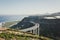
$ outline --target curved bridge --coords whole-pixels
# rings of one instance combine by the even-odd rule
[[[28,32],[39,35],[39,24],[37,23],[35,23],[35,26],[24,29],[20,30],[21,31]]]
[[[30,22],[36,25],[25,29],[19,30],[25,32],[29,32],[34,34],[39,35],[39,24],[38,23]],[[11,25],[9,26],[12,26],[18,24],[16,23]]]

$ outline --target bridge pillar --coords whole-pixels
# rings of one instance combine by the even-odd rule
[[[40,32],[39,28],[39,24],[37,24],[37,28],[32,30],[32,33],[38,35],[39,35],[39,30]]]
[[[40,31],[38,27],[37,29],[37,35],[39,35],[39,31]]]

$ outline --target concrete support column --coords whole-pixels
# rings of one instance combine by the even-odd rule
[[[37,33],[39,36],[39,30],[40,32],[39,28],[37,28],[38,32]]]

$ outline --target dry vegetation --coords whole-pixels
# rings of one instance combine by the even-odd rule
[[[41,35],[41,37],[37,35],[34,35],[30,33],[22,32],[18,30],[13,30],[15,29],[11,30],[13,29],[8,29],[4,30],[0,30],[2,31],[0,34],[0,40],[53,40],[51,39],[46,37],[42,37]]]

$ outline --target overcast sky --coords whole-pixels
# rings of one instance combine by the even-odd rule
[[[31,15],[40,14],[49,13],[60,12],[60,0],[0,0],[0,15]]]

